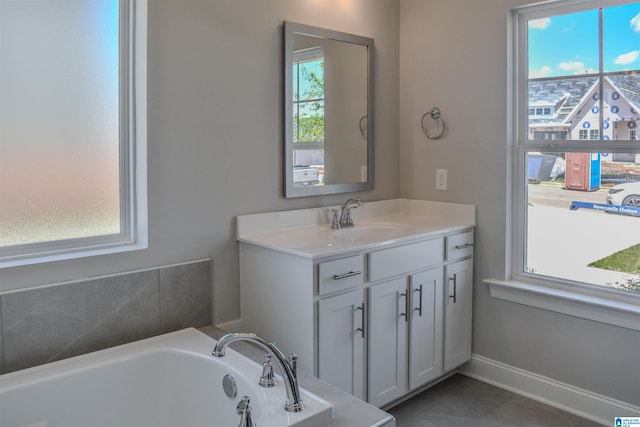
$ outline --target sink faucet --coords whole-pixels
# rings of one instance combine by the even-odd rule
[[[282,370],[286,388],[287,396],[287,400],[283,408],[289,412],[299,412],[303,410],[304,406],[300,397],[300,393],[297,378],[297,355],[291,353],[287,359],[284,355],[275,345],[256,335],[251,333],[229,333],[220,338],[217,342],[211,354],[216,357],[224,357],[226,348],[230,344],[236,341],[247,341],[257,344],[274,355]]]
[[[351,211],[354,208],[360,207],[363,203],[361,199],[357,198],[349,198],[344,204],[341,209],[341,213],[338,221],[334,220],[331,228],[344,228],[353,227],[353,219]]]

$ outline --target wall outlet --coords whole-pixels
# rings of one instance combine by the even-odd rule
[[[447,190],[447,169],[436,169],[436,190],[445,191]]]

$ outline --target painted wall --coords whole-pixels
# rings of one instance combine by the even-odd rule
[[[347,199],[345,195],[287,200],[282,197],[282,21],[286,20],[372,37],[376,43],[376,123],[376,190],[358,195],[365,200],[387,199],[398,196],[398,5],[396,0],[312,1],[288,0],[155,0],[149,2],[148,84],[149,250],[0,270],[0,292],[8,290],[181,262],[185,260],[212,258],[214,315],[215,324],[239,318],[238,259],[234,217],[243,214],[312,207],[339,203]]]
[[[400,147],[401,193],[403,197],[477,204],[473,353],[638,406],[640,400],[637,387],[640,382],[639,332],[494,299],[481,279],[490,277],[503,278],[505,273],[507,145],[506,110],[508,76],[507,71],[507,17],[510,8],[527,3],[529,0],[485,0],[478,2],[467,0],[400,0]],[[445,137],[435,142],[428,141],[421,132],[420,117],[434,106],[440,107],[449,129]],[[448,168],[448,191],[435,191],[435,168]]]

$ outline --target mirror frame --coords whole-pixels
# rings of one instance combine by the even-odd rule
[[[284,20],[283,32],[284,95],[283,99],[284,143],[284,194],[286,198],[313,196],[372,190],[374,189],[374,62],[374,40],[370,38],[291,22]],[[302,187],[293,187],[293,123],[291,119],[293,115],[293,70],[293,40],[294,34],[300,34],[361,45],[367,47],[367,181]]]

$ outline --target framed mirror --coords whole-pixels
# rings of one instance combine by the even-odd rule
[[[373,39],[290,22],[284,22],[284,189],[286,198],[364,191],[374,189],[373,74],[373,62],[374,50]]]

